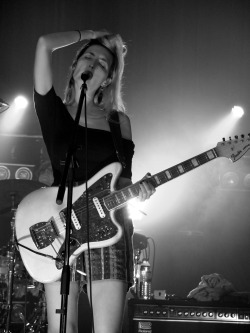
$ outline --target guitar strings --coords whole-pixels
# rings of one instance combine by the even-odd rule
[[[61,215],[56,215],[58,216],[55,216],[53,221],[55,222],[57,229],[58,233],[60,234],[64,232],[65,228],[65,224],[60,216]],[[86,209],[85,206],[83,207],[79,207],[79,208],[74,210],[74,211],[76,215],[86,213]],[[43,226],[36,228],[36,229],[38,232],[42,230],[46,230],[50,228],[50,224]],[[91,204],[90,202],[89,207],[91,210],[95,208],[95,206],[92,202]],[[103,197],[101,201],[103,201],[102,203],[104,206],[104,199]],[[109,196],[105,198],[105,201],[108,197],[112,197],[110,196]],[[112,201],[114,200],[112,199],[111,199]],[[63,225],[63,226],[60,225],[64,224]]]
[[[54,221],[56,224],[57,230],[59,234],[59,235],[64,232],[65,228],[65,224],[59,214],[55,218],[54,216]],[[104,198],[101,198],[102,204],[103,205],[105,205],[105,201],[108,204],[113,202],[116,201],[114,198],[119,195],[119,191],[118,193],[112,193],[108,195]],[[86,213],[86,209],[85,206],[74,209],[73,209],[76,215],[80,214],[84,214]],[[50,225],[46,225],[44,226],[39,227],[36,229],[39,233],[39,231],[48,229],[49,227],[50,229]],[[95,206],[93,202],[90,202],[89,204],[89,208],[92,210]],[[122,190],[121,189],[120,193],[123,193],[126,188]],[[121,199],[124,199],[124,195],[122,195]],[[125,203],[121,203],[122,206]],[[133,187],[136,189],[136,186]],[[136,190],[136,194],[138,193]],[[63,227],[61,226],[63,223]],[[60,223],[60,224],[58,223],[59,221]],[[126,195],[125,198],[126,200]]]

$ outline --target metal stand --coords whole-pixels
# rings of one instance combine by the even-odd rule
[[[139,249],[134,249],[134,289],[133,294],[135,298],[139,298],[140,292],[139,278],[140,276],[140,263],[141,250]]]
[[[10,332],[10,325],[12,309],[12,300],[13,288],[14,274],[15,262],[16,254],[15,233],[15,216],[16,212],[15,205],[15,196],[13,193],[11,196],[12,206],[11,210],[12,214],[11,227],[11,237],[9,243],[9,249],[8,253],[9,257],[8,278],[7,291],[7,301],[6,305],[7,315],[6,328],[5,332],[7,333]]]
[[[56,202],[58,205],[62,204],[64,196],[67,183],[68,181],[67,202],[67,211],[65,241],[64,265],[62,270],[61,287],[61,309],[56,309],[56,313],[60,314],[60,333],[66,333],[67,314],[68,300],[70,281],[70,268],[69,264],[70,250],[70,236],[71,222],[72,204],[73,188],[74,168],[77,167],[77,162],[74,157],[76,149],[76,141],[77,129],[79,124],[83,101],[85,101],[85,110],[86,108],[86,94],[87,88],[86,81],[90,78],[85,76],[81,90],[77,111],[74,123],[74,128],[65,163],[64,170],[62,178],[57,195]]]

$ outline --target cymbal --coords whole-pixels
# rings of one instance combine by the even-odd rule
[[[0,214],[4,214],[10,212],[12,208],[17,208],[18,205],[22,200],[25,196],[34,191],[40,188],[44,185],[40,183],[35,181],[30,180],[16,179],[9,179],[7,180],[0,180]]]

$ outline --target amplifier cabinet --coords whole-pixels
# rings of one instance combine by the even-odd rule
[[[243,333],[250,332],[250,306],[227,305],[219,303],[219,305],[216,303],[201,303],[190,301],[143,300],[133,299],[129,299],[128,302],[129,329],[129,333],[204,333]]]

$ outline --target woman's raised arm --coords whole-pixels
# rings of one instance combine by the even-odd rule
[[[56,50],[81,41],[96,38],[107,35],[107,32],[101,31],[83,30],[85,31],[75,30],[77,31],[59,32],[41,36],[38,40],[36,48],[34,67],[34,88],[39,94],[44,95],[51,89],[53,83],[52,70],[52,52]]]

